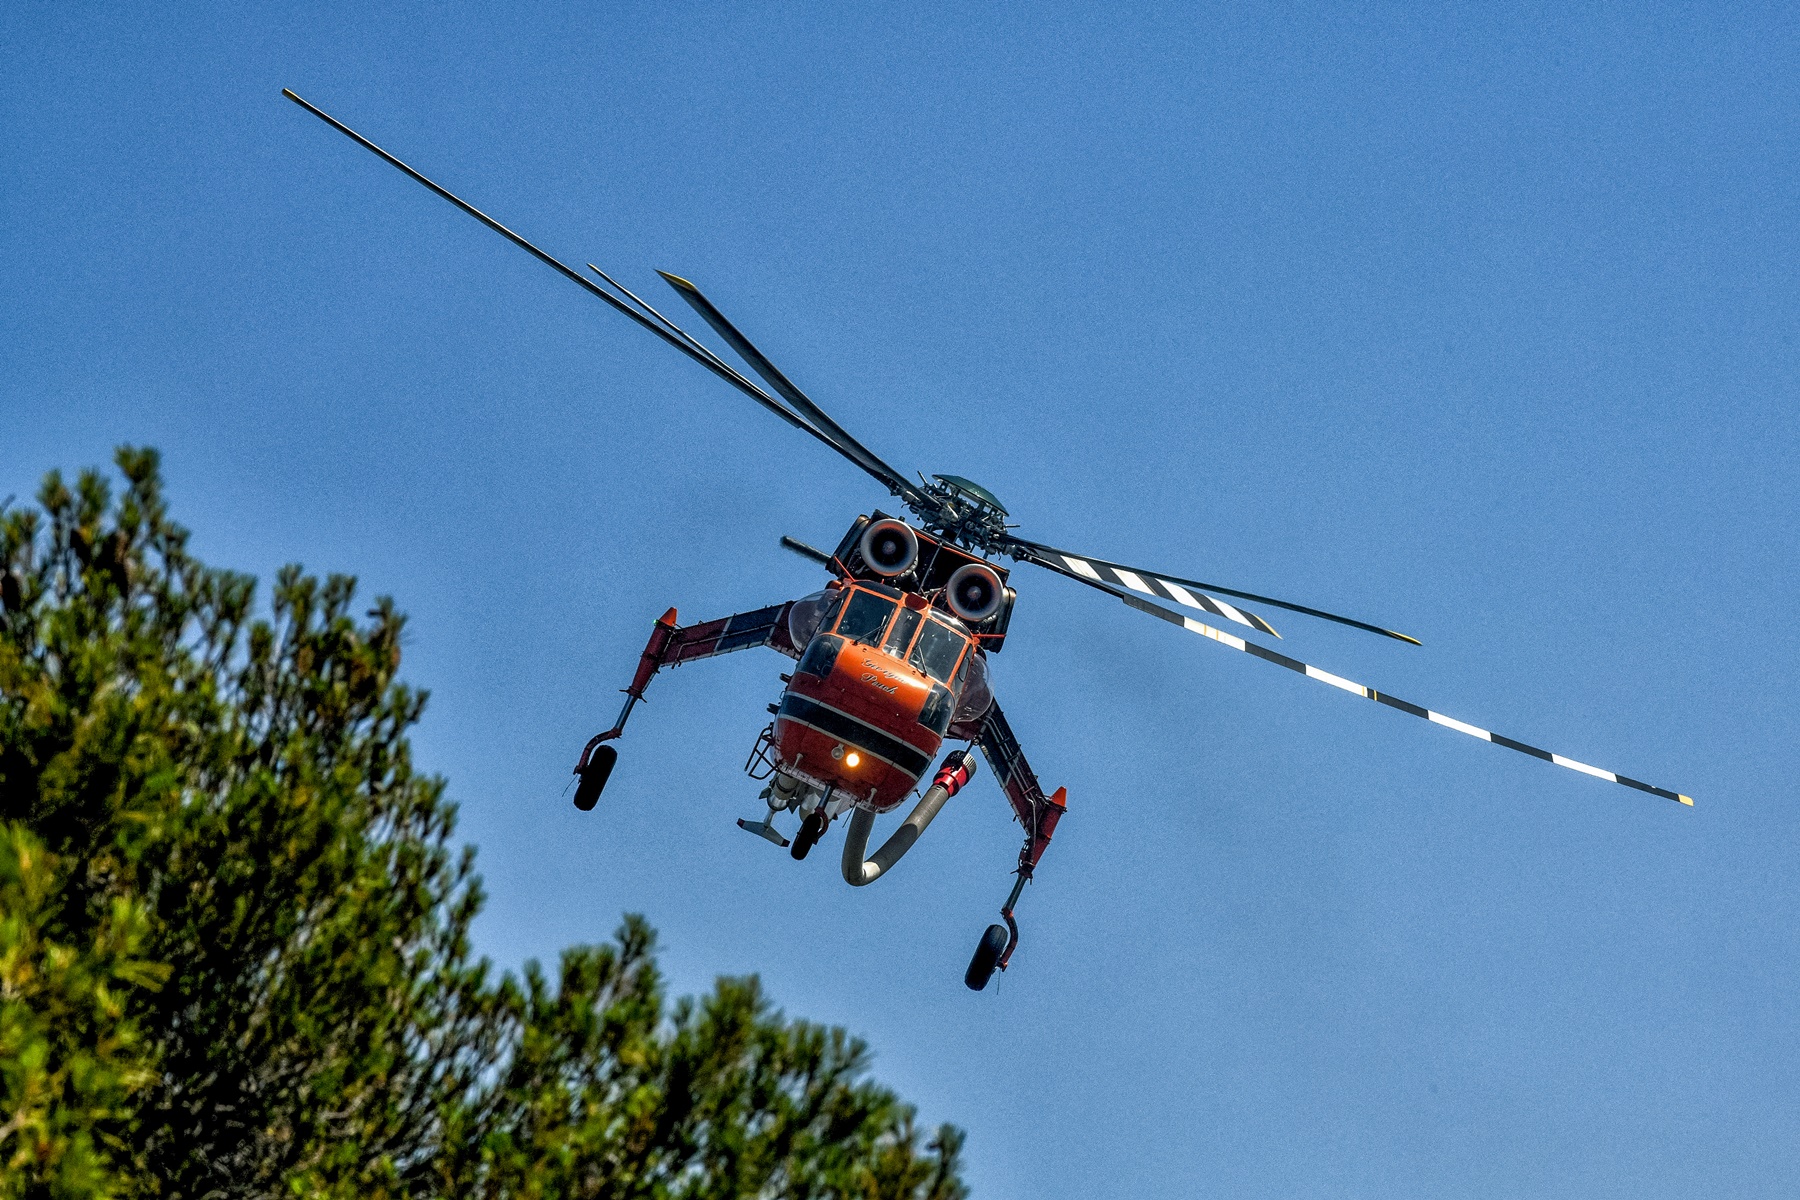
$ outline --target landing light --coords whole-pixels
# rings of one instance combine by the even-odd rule
[[[860,755],[853,751],[847,754],[845,758],[846,765],[853,768],[859,765],[860,761]]]

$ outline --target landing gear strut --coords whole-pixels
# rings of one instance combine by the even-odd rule
[[[613,727],[591,738],[584,748],[574,772],[580,780],[574,798],[574,805],[583,812],[593,809],[617,761],[618,753],[615,747],[606,744],[620,736],[633,709],[642,699],[645,688],[665,660],[671,641],[679,631],[676,609],[670,608],[657,622],[640,660],[632,685],[624,690],[627,698]]]

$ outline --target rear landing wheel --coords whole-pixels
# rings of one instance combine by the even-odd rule
[[[827,826],[827,821],[822,811],[816,810],[804,819],[800,828],[793,841],[790,852],[794,860],[804,860],[811,848],[822,838]]]
[[[965,984],[972,990],[980,991],[986,987],[1009,940],[1009,932],[1005,925],[995,924],[989,926],[979,942],[965,974]]]
[[[603,744],[595,749],[584,768],[578,772],[579,781],[574,797],[574,805],[584,812],[594,808],[618,758],[618,751],[612,746]]]

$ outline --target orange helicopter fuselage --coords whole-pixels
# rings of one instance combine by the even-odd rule
[[[774,752],[783,768],[876,812],[889,811],[904,800],[932,764],[957,705],[959,670],[966,655],[975,653],[966,629],[953,617],[915,595],[865,582],[846,586],[805,648],[778,706],[773,728]]]

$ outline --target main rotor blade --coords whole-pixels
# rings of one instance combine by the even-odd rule
[[[1116,595],[1124,595],[1119,589],[1123,587],[1162,599],[1169,599],[1279,638],[1280,634],[1260,616],[1147,573],[1139,573],[1015,539],[1009,539],[1001,546],[1002,551],[1022,561],[1033,563],[1082,583]]]
[[[1048,565],[1040,559],[1032,559],[1057,570],[1064,566],[1085,581],[1092,577],[1161,599],[1167,599],[1235,620],[1230,613],[1197,601],[1212,600],[1188,589],[1200,589],[1270,605],[1374,633],[1414,645],[1422,644],[1411,636],[1355,619],[1270,597],[1199,581],[1155,573],[1083,555],[1076,555],[1044,544],[1014,539],[1015,544],[1056,560]],[[1222,601],[1213,602],[1225,607]]]
[[[701,346],[685,344],[694,340],[671,324],[672,333],[515,232],[473,206],[285,87],[281,94],[503,236],[688,357],[701,364],[776,415],[841,454],[843,450],[834,441]]]
[[[1690,806],[1695,802],[1691,797],[1579,762],[1467,723],[1354,682],[1220,630],[1104,583],[1090,584],[1117,597],[1126,604],[1221,644],[1326,684],[1467,735],[1573,770]]]
[[[784,399],[837,441],[847,455],[860,462],[866,469],[884,479],[897,494],[908,500],[917,498],[917,490],[897,471],[864,446],[797,387],[742,334],[692,282],[667,272],[658,272],[764,380]]]
[[[667,330],[679,338],[692,350],[709,361],[735,374],[739,374],[708,347],[689,334],[644,300],[593,263],[586,263],[588,269],[621,295]]]

